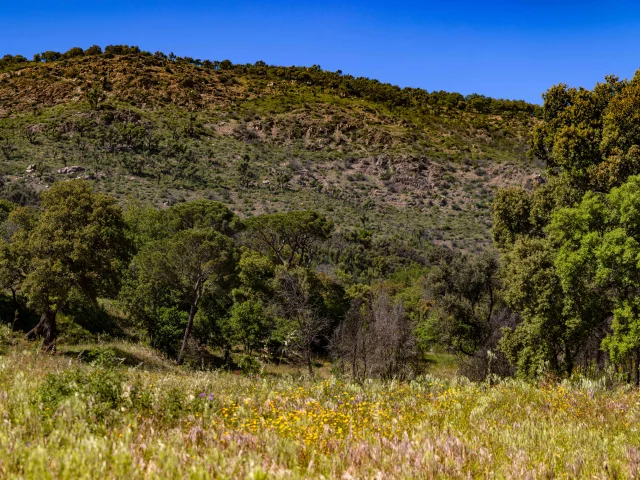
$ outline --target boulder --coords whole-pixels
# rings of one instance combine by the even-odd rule
[[[86,171],[85,167],[79,166],[68,166],[57,170],[58,175],[59,174],[72,174],[82,172]]]
[[[534,190],[538,187],[547,183],[547,179],[538,173],[534,173],[531,177],[527,178],[523,184],[524,189],[529,191]]]

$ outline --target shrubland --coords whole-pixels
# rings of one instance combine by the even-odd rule
[[[0,62],[0,121],[4,176],[0,191],[0,311],[2,436],[12,456],[0,458],[0,470],[9,475],[50,476],[339,477],[637,477],[640,460],[636,447],[640,361],[638,266],[640,262],[640,138],[634,123],[640,75],[626,81],[610,76],[591,90],[557,85],[545,92],[543,106],[471,96],[399,88],[314,67],[274,67],[263,64],[238,65],[141,52],[134,46],[42,53],[32,60],[7,55]],[[441,233],[447,230],[463,237],[462,243]],[[497,124],[512,134],[496,135]]]
[[[60,179],[81,176],[91,179],[97,189],[123,200],[132,197],[157,207],[205,197],[222,202],[242,218],[306,206],[330,217],[345,234],[366,223],[383,242],[397,235],[409,242],[433,242],[474,251],[490,244],[490,205],[496,188],[526,182],[541,166],[525,158],[530,129],[537,121],[539,107],[525,102],[403,88],[318,67],[273,67],[260,62],[244,65],[142,52],[137,47],[115,46],[104,49],[90,48],[80,53],[42,52],[33,61],[7,54],[0,62],[0,154],[5,196],[18,201],[30,201],[30,191],[40,191]],[[57,172],[65,167],[82,167],[82,171]]]

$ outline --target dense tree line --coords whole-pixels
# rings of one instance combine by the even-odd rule
[[[494,213],[494,239],[504,254],[505,302],[520,315],[519,325],[506,331],[500,346],[521,375],[535,376],[544,370],[567,376],[577,369],[603,369],[608,363],[639,383],[640,337],[638,333],[638,249],[640,217],[640,160],[640,131],[637,126],[637,107],[640,103],[640,73],[632,79],[623,81],[611,76],[591,90],[557,85],[546,91],[542,112],[543,122],[535,128],[530,153],[544,160],[547,166],[548,182],[531,191],[520,189],[503,190],[496,199]]]
[[[640,133],[636,116],[640,102],[640,76],[626,81],[611,76],[591,90],[557,85],[548,90],[531,141],[530,155],[546,163],[546,176],[533,188],[511,188],[499,191],[494,203],[493,239],[498,252],[473,256],[420,242],[422,248],[410,248],[398,238],[378,238],[367,227],[336,230],[331,220],[313,211],[287,211],[240,219],[221,203],[203,200],[182,203],[160,210],[131,202],[122,209],[113,198],[93,192],[87,183],[77,180],[55,184],[38,199],[19,191],[1,191],[0,216],[0,282],[13,302],[39,316],[28,334],[42,336],[45,349],[55,350],[58,314],[78,303],[97,304],[99,298],[115,298],[135,325],[144,331],[150,344],[182,363],[201,348],[218,349],[229,363],[234,348],[275,361],[293,359],[312,371],[315,356],[334,357],[336,366],[359,380],[369,376],[410,378],[424,367],[425,352],[437,350],[458,354],[468,375],[513,374],[531,378],[547,373],[563,376],[612,368],[640,384],[639,276],[640,254]],[[513,108],[476,95],[464,98],[404,89],[324,71],[319,67],[269,67],[262,61],[250,66],[155,54],[160,62],[184,62],[216,70],[242,69],[256,75],[276,76],[400,106],[413,102],[449,106],[492,112]],[[160,148],[144,125],[115,121],[112,133],[101,138],[104,149],[155,152]],[[38,61],[51,61],[83,55],[150,55],[132,46],[111,46],[84,51],[43,52]],[[176,127],[180,134],[198,135],[198,122],[185,120]],[[243,178],[249,174],[250,160],[244,157],[237,170]],[[25,63],[27,59],[4,58],[3,63]],[[187,167],[189,152],[173,153],[182,159]],[[531,113],[526,106],[514,105],[513,110]],[[188,168],[175,167],[184,175]]]
[[[152,53],[140,50],[138,46],[120,45],[108,45],[103,49],[95,45],[85,49],[74,47],[65,52],[45,51],[34,55],[32,62],[53,62],[77,57],[101,55],[108,57],[120,55],[141,55],[154,58],[165,63],[183,63],[215,71],[230,71],[262,77],[298,82],[323,91],[332,91],[343,97],[362,98],[394,107],[467,109],[477,113],[508,114],[524,113],[532,115],[538,113],[538,107],[521,100],[496,99],[477,94],[464,95],[445,91],[428,92],[418,88],[403,88],[364,77],[355,77],[338,71],[334,72],[323,70],[318,64],[308,67],[290,66],[292,67],[271,66],[262,61],[258,61],[253,64],[234,64],[229,60],[216,61],[196,59],[158,52]],[[28,60],[24,56],[7,54],[0,59],[0,70],[11,66],[27,64]]]
[[[130,321],[146,334],[150,344],[181,363],[187,358],[193,359],[202,348],[218,348],[227,363],[234,348],[241,348],[248,355],[258,354],[267,359],[296,361],[312,372],[315,356],[334,356],[338,365],[356,377],[409,377],[420,371],[422,354],[436,346],[472,357],[483,343],[497,301],[493,297],[496,286],[495,260],[467,261],[453,252],[435,247],[419,262],[397,263],[391,279],[374,278],[366,265],[376,261],[370,257],[361,271],[329,259],[334,226],[328,219],[312,211],[279,212],[240,220],[223,204],[207,200],[190,201],[161,210],[131,202],[122,209],[113,198],[92,191],[87,181],[73,180],[55,183],[42,197],[38,206],[20,206],[4,200],[1,205],[0,282],[15,303],[40,317],[28,333],[42,338],[44,349],[55,351],[58,332],[57,316],[80,304],[97,306],[98,298],[117,299]],[[369,257],[383,254],[372,249]]]

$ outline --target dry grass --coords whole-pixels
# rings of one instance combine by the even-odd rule
[[[107,350],[90,365],[67,355],[49,356],[39,354],[32,344],[11,347],[0,361],[0,477],[20,478],[476,478],[636,478],[640,472],[639,430],[640,394],[635,390],[621,388],[607,389],[603,384],[587,381],[537,386],[511,380],[496,385],[474,384],[459,378],[443,380],[428,376],[410,383],[368,382],[361,386],[333,377],[318,379],[291,376],[247,377],[230,373],[184,371],[173,367],[159,368],[161,357],[153,368],[118,366]],[[154,354],[140,347],[122,344],[120,349],[154,364]]]

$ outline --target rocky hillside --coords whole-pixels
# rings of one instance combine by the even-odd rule
[[[283,209],[314,208],[330,216],[341,230],[365,226],[381,235],[430,240],[474,251],[489,242],[490,208],[494,188],[534,181],[539,168],[524,156],[537,107],[526,103],[397,87],[314,67],[273,67],[262,63],[239,65],[141,52],[136,47],[114,46],[102,51],[74,49],[64,54],[45,52],[33,61],[7,55],[0,62],[0,153],[3,196],[26,202],[34,200],[32,192],[47,188],[53,181],[80,176],[94,182],[97,188],[119,196],[164,205],[204,196],[225,202],[243,217]]]

